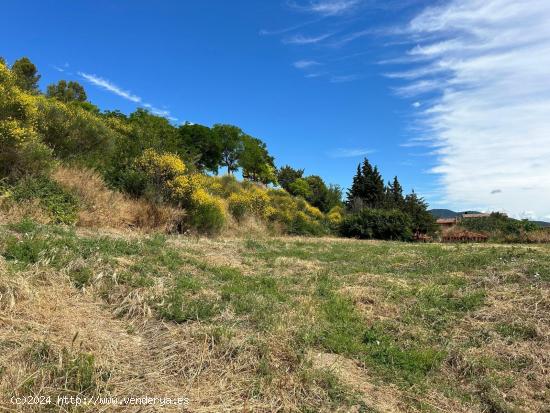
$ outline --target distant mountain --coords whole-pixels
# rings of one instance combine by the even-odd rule
[[[464,213],[465,212],[457,212],[447,209],[432,209],[428,211],[437,219],[442,218],[454,218]],[[542,227],[550,227],[550,223],[549,222],[539,221],[530,221]],[[468,211],[466,212],[473,213],[478,213],[480,212],[474,211]]]
[[[428,211],[437,219],[442,218],[454,218],[458,215],[460,215],[456,212],[448,209],[432,209]]]
[[[457,212],[447,209],[433,209],[428,211],[435,217],[438,218],[454,218],[466,212],[470,213],[474,213],[475,214],[480,212],[476,211],[471,211]]]

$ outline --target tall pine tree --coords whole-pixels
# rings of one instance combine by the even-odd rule
[[[362,164],[358,165],[356,175],[354,176],[351,188],[347,191],[347,207],[355,211],[364,207],[373,208],[380,208],[384,206],[385,192],[385,188],[383,179],[376,166],[373,168],[369,161],[365,158]]]
[[[401,185],[398,180],[397,176],[395,176],[392,182],[389,182],[386,188],[386,207],[392,209],[398,209],[402,210],[404,207],[404,202],[403,189]]]

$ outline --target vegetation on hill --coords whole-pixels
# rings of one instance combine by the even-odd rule
[[[81,180],[81,188],[74,179],[68,185],[60,181],[69,170],[78,176],[93,175],[95,183],[102,179],[112,191],[119,191],[126,200],[122,204],[134,201],[141,214],[116,220],[99,220],[105,223],[116,222],[153,228],[156,222],[163,228],[178,232],[192,231],[214,234],[231,227],[242,227],[243,221],[254,222],[273,233],[313,235],[337,233],[347,236],[367,238],[410,239],[412,233],[434,231],[433,220],[426,210],[427,204],[413,193],[404,197],[397,177],[386,186],[377,170],[365,159],[348,194],[347,207],[342,203],[342,189],[335,185],[327,185],[321,177],[314,175],[304,176],[304,169],[295,169],[288,165],[278,169],[265,143],[234,125],[216,124],[212,127],[187,123],[178,126],[141,108],[128,115],[115,111],[103,111],[88,101],[84,87],[77,82],[63,80],[48,86],[45,95],[38,88],[39,72],[29,59],[21,58],[9,68],[0,61],[0,174],[2,194],[1,203],[4,210],[15,210],[17,202],[31,203],[44,210],[50,221],[68,224],[81,223],[82,210],[91,207],[82,197],[92,199],[91,187]],[[367,216],[397,218],[402,224],[389,232],[383,218],[361,222]],[[103,194],[108,189],[97,183],[96,188]],[[238,181],[234,176],[239,170],[244,180]],[[218,176],[219,170],[227,171],[227,176]],[[357,230],[349,230],[351,221]]]

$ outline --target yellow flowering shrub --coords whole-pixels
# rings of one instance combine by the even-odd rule
[[[146,149],[140,157],[136,161],[136,166],[149,176],[152,181],[158,184],[164,183],[181,175],[185,172],[186,168],[184,163],[177,155],[169,153],[158,154],[154,149]]]
[[[340,206],[334,206],[327,214],[327,219],[330,225],[333,229],[338,227],[341,222],[342,222],[344,212],[342,207]]]
[[[226,209],[223,200],[210,194],[202,188],[199,188],[192,193],[191,198],[190,218],[193,226],[202,232],[211,233],[216,233],[223,227],[226,221]]]
[[[226,206],[222,199],[213,195],[203,186],[209,182],[206,175],[196,174],[190,175],[179,175],[165,183],[164,188],[169,195],[172,201],[176,202],[187,210],[191,225],[192,225],[201,232],[212,233],[218,232],[226,222]]]
[[[180,175],[166,182],[164,186],[165,189],[168,193],[171,199],[185,207],[188,207],[191,203],[192,194],[199,189],[203,189],[201,176],[197,173],[192,175]]]
[[[306,203],[304,207],[304,211],[307,215],[311,217],[319,220],[323,220],[325,216],[324,215],[317,207],[312,206],[308,203]]]
[[[53,153],[42,141],[36,129],[37,116],[38,112],[36,103],[37,98],[22,91],[15,86],[13,74],[4,64],[0,63],[0,178],[5,177],[15,178],[25,175],[35,175],[45,173],[53,166]]]
[[[238,219],[242,219],[245,215],[250,214],[264,218],[266,217],[266,209],[269,205],[269,197],[266,191],[260,188],[254,186],[239,192],[232,193],[228,198],[228,203],[229,209],[233,216]]]

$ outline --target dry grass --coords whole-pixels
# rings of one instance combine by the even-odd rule
[[[75,233],[54,227],[0,226],[0,406],[12,411],[11,395],[39,395],[184,396],[190,399],[189,411],[198,412],[353,412],[544,412],[549,403],[548,378],[550,343],[549,251],[547,246],[463,245],[449,246],[280,237],[201,239],[181,236],[149,237],[135,232],[79,230]],[[102,411],[181,411],[181,408],[151,406],[144,408],[101,406]],[[415,350],[438,350],[432,367],[424,369],[426,354]],[[98,411],[98,406],[79,407],[68,411]],[[41,411],[40,406],[23,406],[18,411]],[[371,344],[364,344],[367,331]]]
[[[25,218],[29,218],[36,222],[44,224],[50,223],[51,219],[49,215],[40,207],[38,200],[35,200],[31,202],[22,203],[4,202],[0,196],[0,224],[4,225],[13,222],[18,222]]]
[[[120,193],[109,189],[97,172],[87,169],[65,167],[61,166],[53,173],[52,178],[65,188],[75,194],[81,202],[83,207],[79,211],[77,225],[84,227],[99,228],[124,228],[133,227],[148,230],[173,231],[183,217],[183,211],[167,206],[158,206],[143,200],[131,199]]]

